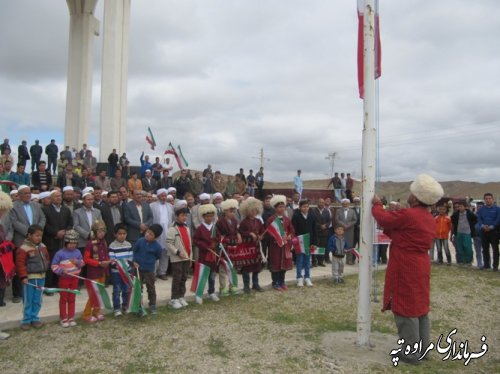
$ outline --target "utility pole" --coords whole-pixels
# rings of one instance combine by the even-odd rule
[[[327,160],[329,160],[330,166],[330,178],[333,178],[334,173],[334,169],[335,159],[337,155],[337,152],[331,152],[333,153],[328,153],[328,156],[324,158]]]
[[[260,161],[260,167],[264,168],[264,162],[266,161],[268,162],[272,160],[264,157],[264,150],[265,149],[261,148],[259,157],[252,157],[252,158],[261,160]]]

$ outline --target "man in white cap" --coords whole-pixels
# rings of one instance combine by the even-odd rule
[[[62,189],[63,197],[63,205],[68,208],[71,212],[72,213],[81,206],[79,204],[75,202],[75,197],[74,188],[71,186],[67,186]]]
[[[102,220],[102,218],[100,210],[94,207],[94,196],[92,191],[88,190],[82,194],[83,203],[81,207],[77,209],[73,212],[73,217],[74,229],[79,233],[78,246],[83,256],[83,253],[86,243],[90,236],[92,225],[96,220]]]
[[[155,239],[160,245],[162,249],[162,252],[157,269],[157,277],[163,280],[167,280],[167,274],[169,258],[166,240],[168,229],[173,223],[175,219],[174,216],[174,210],[172,204],[167,203],[167,197],[169,196],[166,189],[161,188],[157,192],[158,201],[155,202],[150,205],[153,216],[153,224],[159,224],[163,229],[162,234]]]
[[[347,243],[350,248],[352,247],[354,240],[354,227],[356,223],[357,219],[356,215],[353,209],[350,208],[350,200],[344,197],[341,201],[342,207],[336,210],[335,217],[335,224],[340,225],[344,227],[344,236]],[[354,264],[354,257],[352,253],[348,252],[346,256],[346,262],[349,266]]]
[[[430,300],[430,274],[431,266],[428,252],[433,242],[435,235],[435,222],[428,207],[438,202],[444,193],[442,187],[435,179],[428,175],[423,174],[418,176],[410,186],[410,194],[408,198],[409,208],[395,211],[384,210],[381,200],[376,194],[373,199],[372,213],[378,224],[384,228],[384,232],[392,239],[390,256],[385,278],[383,307],[382,311],[391,310],[394,315],[399,337],[404,340],[404,346],[408,345],[412,347],[419,342],[426,348],[430,342],[430,324],[428,315]],[[405,355],[400,352],[399,360],[413,364],[418,364],[419,355]]]
[[[154,177],[153,179],[152,173],[150,169],[146,169],[144,178],[142,178],[142,183],[143,189],[144,191],[153,193],[156,191],[157,187],[157,181]]]
[[[203,193],[199,195],[199,204],[195,205],[191,210],[192,222],[193,222],[194,230],[196,230],[200,225],[203,221],[203,219],[200,213],[199,214],[199,209],[201,205],[209,204],[210,202],[210,195],[206,193]]]
[[[28,229],[31,225],[38,225],[44,228],[46,220],[45,216],[42,211],[40,204],[31,201],[31,191],[29,186],[25,185],[18,186],[18,195],[19,199],[13,203],[13,208],[9,213],[10,228],[12,231],[12,240],[16,248],[20,247],[26,238]],[[12,282],[13,302],[20,302],[21,290],[19,278],[15,276]]]

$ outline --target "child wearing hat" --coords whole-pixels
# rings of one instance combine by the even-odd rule
[[[175,215],[176,219],[172,227],[168,228],[167,239],[167,248],[169,252],[173,276],[171,290],[171,300],[168,304],[174,309],[179,309],[189,305],[185,299],[187,277],[192,259],[192,247],[190,230],[187,224],[189,209],[181,205],[177,205],[175,211]]]
[[[161,235],[164,229],[158,224],[152,224],[145,232],[144,237],[139,238],[133,246],[133,257],[134,265],[138,270],[142,285],[146,283],[147,294],[148,292],[149,309],[151,314],[156,314],[156,300],[157,298],[155,286],[155,264],[160,258],[162,253],[162,249],[159,243],[155,239]],[[145,315],[144,311],[139,312],[139,316]]]
[[[223,215],[217,221],[216,226],[222,238],[222,244],[228,256],[231,251],[229,247],[233,247],[242,242],[242,237],[238,230],[238,222],[236,218],[236,212],[239,206],[238,200],[233,199],[229,199],[224,201],[220,204]],[[227,286],[227,279],[232,275],[227,273],[225,268],[221,266],[219,270],[219,277],[220,295],[225,296],[236,293],[236,289],[235,291],[231,283],[228,290]],[[221,254],[226,262],[229,260],[224,254]]]
[[[107,244],[105,240],[106,230],[106,226],[103,220],[96,220],[92,225],[91,239],[88,240],[84,251],[84,261],[87,266],[87,278],[103,284],[105,283],[107,272],[110,261]],[[94,308],[89,297],[83,313],[83,319],[92,324],[98,321],[103,321],[105,318],[101,312],[100,308]]]
[[[204,204],[199,207],[199,213],[202,217],[202,222],[195,231],[193,238],[193,243],[199,248],[198,261],[211,269],[210,275],[208,281],[208,298],[213,301],[219,301],[219,299],[215,293],[215,278],[218,267],[219,259],[220,255],[218,245],[220,242],[220,234],[214,222],[216,211],[216,207],[212,204]],[[201,305],[203,301],[201,298],[196,297],[196,302]]]
[[[64,237],[64,248],[57,251],[52,261],[52,271],[58,275],[58,288],[75,290],[78,286],[78,278],[71,276],[80,274],[81,268],[85,265],[81,253],[78,249],[78,241],[79,235],[76,230],[71,229],[66,231]],[[60,292],[59,308],[60,316],[60,325],[64,328],[76,326],[74,319],[75,313],[75,306],[76,294],[68,292]]]

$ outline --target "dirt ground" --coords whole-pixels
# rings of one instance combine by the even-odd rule
[[[370,350],[359,349],[355,344],[356,332],[357,276],[348,276],[344,285],[337,285],[326,279],[316,282],[314,287],[301,289],[291,286],[287,293],[268,290],[264,293],[226,297],[217,303],[207,301],[201,306],[192,304],[186,309],[175,311],[162,307],[158,314],[140,319],[132,314],[118,318],[110,317],[97,325],[87,325],[80,320],[77,327],[65,329],[56,324],[49,324],[38,330],[22,331],[18,329],[11,330],[12,336],[9,340],[0,342],[0,373],[67,373],[77,371],[81,373],[163,373],[169,371],[184,373],[198,372],[209,373],[369,373],[403,372],[408,373],[491,373],[500,372],[500,320],[498,312],[500,305],[500,275],[496,273],[467,268],[434,266],[432,277],[432,326],[431,339],[437,340],[440,334],[446,334],[454,328],[459,329],[455,339],[468,339],[471,351],[479,351],[481,334],[486,336],[489,349],[486,355],[465,367],[462,361],[444,361],[436,353],[428,361],[416,367],[401,364],[394,369],[389,352],[397,346],[396,330],[391,313],[380,313],[380,303],[372,303],[372,328],[371,343],[375,346]],[[384,273],[378,272],[377,278],[381,287]],[[290,271],[287,279],[293,278]]]

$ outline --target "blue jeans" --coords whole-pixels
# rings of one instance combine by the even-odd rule
[[[242,275],[243,282],[245,287],[250,287],[250,273],[248,272],[243,272]],[[257,272],[253,272],[252,275],[252,285],[254,288],[259,287],[259,273]]]
[[[111,279],[113,286],[112,298],[113,300],[113,309],[117,310],[121,307],[125,308],[128,306],[129,294],[129,288],[127,284],[123,280],[118,272],[111,272]],[[120,305],[120,293],[122,302]]]
[[[438,261],[439,263],[443,263],[443,249],[444,249],[448,263],[451,264],[451,254],[449,249],[448,240],[446,239],[435,239],[435,243],[437,248],[438,256]]]
[[[29,324],[40,321],[39,314],[42,304],[42,291],[34,287],[26,285],[23,285],[23,319],[20,324]],[[30,284],[42,287],[45,285],[45,278],[41,279],[29,279],[28,282]]]
[[[304,270],[304,278],[310,278],[310,255],[307,255],[303,253],[299,253],[301,254],[297,254],[296,273],[296,277],[297,279],[302,278],[302,270]]]
[[[476,259],[477,267],[482,269],[483,265],[482,246],[481,240],[481,236],[474,236],[473,240]]]

